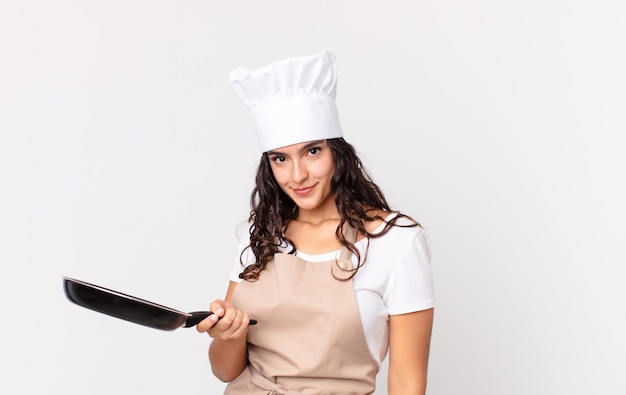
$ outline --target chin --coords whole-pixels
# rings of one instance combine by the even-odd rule
[[[319,207],[319,205],[301,204],[296,203],[297,206],[299,210],[303,210],[308,211],[312,210],[318,207]]]
[[[299,210],[313,210],[319,207],[321,207],[320,206],[319,202],[306,202],[295,200],[294,200]]]

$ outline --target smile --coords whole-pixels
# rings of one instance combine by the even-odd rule
[[[304,188],[292,188],[292,189],[296,195],[304,196],[311,192],[314,189],[315,185],[312,186]]]

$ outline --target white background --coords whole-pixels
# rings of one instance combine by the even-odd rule
[[[187,311],[205,309],[211,300],[223,296],[236,241],[234,228],[247,217],[249,195],[259,154],[245,108],[226,84],[227,73],[237,66],[257,67],[275,60],[333,48],[339,61],[338,103],[346,139],[354,144],[393,206],[419,219],[431,232],[437,300],[428,389],[430,395],[626,394],[626,246],[625,213],[626,189],[626,3],[617,0],[435,1],[376,2],[372,1],[34,1],[2,1],[0,11],[0,278],[2,394],[219,394],[223,385],[211,376],[206,352],[210,339],[190,329],[161,332],[97,314],[69,303],[63,295],[61,277],[66,274]],[[385,394],[384,373],[380,378],[379,394]]]

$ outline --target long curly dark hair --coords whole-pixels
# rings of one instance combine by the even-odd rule
[[[358,234],[365,235],[369,248],[369,239],[384,236],[392,226],[411,227],[420,226],[418,222],[407,216],[400,213],[388,220],[376,213],[382,211],[387,212],[391,210],[382,192],[364,168],[353,146],[341,138],[327,139],[335,164],[335,172],[331,181],[331,187],[341,219],[336,229],[336,236],[339,242],[357,256],[358,264],[346,280],[352,278],[365,262],[367,255],[367,247],[363,258],[351,240],[347,240],[344,233],[346,224],[353,228]],[[251,194],[250,233],[250,244],[241,255],[242,258],[247,248],[251,249],[257,262],[246,267],[239,277],[249,281],[255,281],[281,246],[293,246],[289,254],[295,254],[296,247],[293,242],[284,236],[283,232],[288,221],[297,216],[297,207],[293,200],[287,196],[275,180],[270,164],[268,154],[264,153],[260,161],[256,176],[256,185]],[[378,219],[386,222],[383,230],[374,234],[366,230],[364,223]],[[397,224],[399,218],[409,218],[410,224]]]

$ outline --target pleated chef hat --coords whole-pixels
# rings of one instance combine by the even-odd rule
[[[308,141],[342,137],[342,131],[335,102],[336,92],[336,56],[331,50],[325,50],[317,54],[278,61],[255,70],[237,68],[230,73],[229,84],[249,109],[253,124],[261,151],[266,152],[277,148]]]

